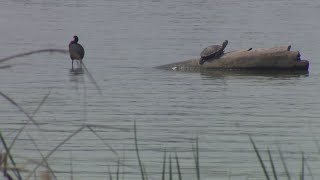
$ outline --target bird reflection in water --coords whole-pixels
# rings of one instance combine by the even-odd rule
[[[84,71],[83,68],[79,67],[80,68],[76,68],[70,69],[69,74],[69,80],[72,87],[72,89],[80,90],[78,89],[81,88],[84,83],[85,79],[83,73],[84,75]]]
[[[84,74],[84,72],[83,68],[79,67],[81,68],[76,68],[70,69],[70,74],[75,75]]]

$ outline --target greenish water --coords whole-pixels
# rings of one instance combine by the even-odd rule
[[[12,65],[11,68],[0,69],[0,91],[11,97],[29,113],[33,112],[46,94],[50,91],[49,96],[34,118],[40,125],[41,131],[29,124],[17,142],[12,153],[17,155],[33,159],[41,159],[30,139],[28,133],[35,141],[45,155],[84,123],[95,125],[93,128],[121,157],[124,152],[126,161],[125,176],[129,179],[140,179],[133,143],[133,121],[137,121],[139,144],[142,158],[150,175],[155,178],[160,177],[164,147],[170,152],[178,151],[181,160],[182,172],[186,179],[194,179],[192,144],[195,137],[199,136],[201,175],[202,179],[262,179],[265,178],[248,137],[250,133],[261,150],[271,149],[282,177],[284,176],[276,145],[281,147],[293,175],[297,175],[301,166],[301,151],[304,151],[315,178],[320,176],[318,169],[320,166],[317,145],[314,140],[319,138],[320,118],[318,45],[320,40],[318,17],[320,17],[320,4],[316,1],[237,1],[233,0],[221,1],[169,1],[163,0],[75,1],[4,1],[0,2],[1,41],[0,46],[0,57],[5,57],[16,53],[45,48],[66,48],[73,35],[78,34],[81,44],[86,48],[85,64],[102,90],[103,96],[100,96],[96,88],[85,74],[75,74],[70,72],[71,64],[68,55],[52,54],[38,54],[8,61],[3,65]],[[310,60],[309,74],[265,74],[227,73],[209,74],[172,72],[156,69],[152,67],[198,57],[202,49],[208,45],[219,43],[226,39],[230,40],[226,50],[233,50],[251,47],[268,47],[292,44],[292,50],[300,50],[303,59]],[[71,156],[75,179],[100,179],[107,177],[108,167],[114,172],[117,159],[116,155],[107,147],[89,129],[85,129],[56,151],[49,160],[59,179],[69,178]],[[19,110],[2,98],[0,106],[0,128],[9,143],[27,119]],[[23,158],[19,158],[21,163],[27,161]],[[267,161],[266,151],[262,152]]]

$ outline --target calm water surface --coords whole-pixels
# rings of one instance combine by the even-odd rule
[[[224,1],[188,0],[171,1],[165,0],[121,0],[117,1],[49,0],[29,0],[21,1],[0,1],[0,57],[4,57],[17,53],[44,48],[66,48],[73,35],[77,34],[86,50],[85,63],[93,77],[102,90],[102,97],[87,75],[70,73],[71,64],[68,55],[54,54],[37,54],[9,61],[1,65],[11,65],[11,68],[0,68],[0,90],[21,105],[31,115],[45,96],[50,92],[49,96],[34,117],[39,124],[41,131],[34,125],[28,125],[14,146],[12,153],[17,157],[17,161],[31,169],[35,166],[29,161],[42,159],[30,138],[34,140],[41,152],[45,155],[85,123],[91,125],[94,131],[103,141],[88,129],[84,129],[59,148],[48,160],[59,179],[69,179],[72,165],[75,179],[105,179],[108,175],[108,168],[115,173],[117,157],[125,158],[125,179],[140,179],[138,163],[134,149],[133,122],[137,122],[139,145],[144,163],[151,178],[158,179],[161,173],[163,151],[178,152],[183,174],[185,179],[195,179],[195,175],[192,148],[195,137],[199,137],[201,173],[201,179],[265,179],[247,134],[252,135],[262,153],[263,159],[268,160],[266,149],[270,147],[280,176],[285,176],[279,158],[278,145],[282,150],[293,177],[297,177],[301,167],[301,151],[305,152],[309,167],[315,177],[320,177],[320,161],[316,142],[320,137],[319,61],[320,27],[320,3],[316,1],[281,0],[273,1],[251,0],[244,1],[228,0]],[[310,59],[310,70],[308,74],[287,75],[237,74],[206,74],[170,72],[151,68],[155,66],[197,57],[203,48],[211,44],[221,43],[225,39],[229,40],[228,50],[252,47],[268,47],[292,44],[292,49],[300,51],[303,59]],[[16,108],[2,97],[0,107],[0,130],[10,143],[28,118]],[[106,144],[116,150],[118,154],[113,153]]]

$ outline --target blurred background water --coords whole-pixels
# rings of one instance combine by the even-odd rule
[[[13,67],[0,69],[0,91],[13,99],[31,115],[45,96],[50,92],[49,96],[34,117],[39,124],[40,130],[32,124],[28,125],[16,143],[12,151],[19,163],[33,167],[31,160],[38,160],[42,158],[30,138],[34,139],[44,156],[85,123],[92,125],[92,129],[104,140],[102,141],[87,128],[78,133],[57,150],[48,160],[59,179],[69,179],[72,165],[74,179],[105,179],[108,175],[108,168],[114,173],[118,157],[104,143],[116,150],[119,157],[125,157],[124,177],[128,179],[141,179],[134,149],[133,122],[137,123],[140,153],[149,175],[153,178],[160,178],[164,148],[169,152],[178,152],[184,179],[196,179],[195,174],[192,147],[195,137],[199,137],[201,179],[265,179],[263,173],[248,137],[250,133],[267,162],[266,148],[271,149],[280,176],[285,177],[280,159],[277,146],[281,148],[293,177],[297,177],[301,167],[301,151],[303,151],[314,176],[320,177],[317,141],[319,137],[320,118],[318,45],[320,41],[320,2],[314,0],[298,1],[279,0],[275,1],[249,0],[240,1],[232,0],[217,1],[197,0],[101,0],[97,1],[71,0],[13,0],[0,2],[0,58],[27,51],[45,48],[59,48],[65,49],[76,33],[86,50],[84,62],[102,91],[102,97],[86,74],[75,74],[70,72],[71,63],[68,55],[54,54],[36,54],[12,60],[2,64]],[[292,45],[292,50],[300,50],[303,59],[311,60],[308,74],[283,75],[227,74],[214,75],[194,73],[171,72],[152,68],[156,66],[197,57],[202,49],[211,44],[221,44],[226,38],[230,41],[225,51],[251,47],[267,47]],[[1,97],[0,112],[0,129],[7,141],[11,142],[19,130],[27,120],[24,114]]]

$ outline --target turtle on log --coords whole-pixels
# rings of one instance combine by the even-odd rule
[[[199,61],[199,64],[201,65],[205,64],[203,63],[210,59],[216,59],[220,57],[224,52],[224,50],[226,47],[228,43],[228,40],[225,40],[222,45],[212,45],[207,47],[202,51],[200,55],[201,57]]]

